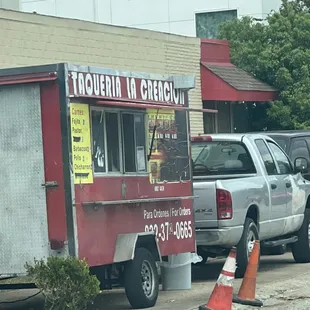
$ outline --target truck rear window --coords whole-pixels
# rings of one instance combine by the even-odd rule
[[[255,173],[256,170],[251,157],[244,144],[237,142],[219,142],[214,141],[210,142],[196,142],[192,144],[193,176],[212,175],[246,174]]]

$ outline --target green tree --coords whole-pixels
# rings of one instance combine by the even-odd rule
[[[279,11],[270,13],[266,20],[262,22],[258,22],[252,18],[246,17],[226,22],[220,26],[219,33],[219,38],[230,40],[232,62],[239,67],[251,73],[259,79],[273,86],[279,90],[279,96],[278,100],[271,102],[267,112],[269,123],[268,129],[310,129],[310,123],[310,11],[310,0],[295,0],[293,1],[283,0]]]

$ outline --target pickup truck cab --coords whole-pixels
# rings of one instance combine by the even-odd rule
[[[294,130],[290,131],[277,131],[263,132],[277,142],[280,147],[286,152],[292,161],[295,161],[296,158],[301,156],[305,158],[310,162],[310,131],[300,130]],[[310,181],[310,169],[309,171],[310,166],[307,167],[309,168],[303,172],[303,177],[309,181]]]
[[[194,193],[196,197],[194,201],[197,251],[203,258],[220,256],[226,253],[233,246],[237,246],[237,277],[243,277],[247,266],[249,255],[251,253],[254,240],[261,240],[261,247],[274,247],[286,244],[292,244],[292,251],[295,261],[301,263],[310,262],[310,245],[309,241],[310,223],[310,183],[302,177],[301,172],[308,168],[308,161],[302,157],[296,158],[293,165],[288,156],[273,139],[265,135],[253,134],[213,134],[192,137],[193,183]]]

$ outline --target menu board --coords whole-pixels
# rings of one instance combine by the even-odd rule
[[[91,131],[90,126],[89,105],[85,104],[75,103],[71,103],[70,106],[71,139],[72,149],[72,158],[74,178],[74,184],[89,184],[93,183],[92,151],[91,148]]]
[[[164,147],[164,143],[173,140],[177,140],[178,137],[175,119],[175,110],[167,110],[147,109],[148,119],[148,124],[149,146],[150,149],[152,140],[154,127],[156,124],[156,130],[154,138],[152,151],[151,156],[149,163],[150,181],[152,184],[157,183],[161,181],[161,167],[165,164],[166,156],[166,152]]]

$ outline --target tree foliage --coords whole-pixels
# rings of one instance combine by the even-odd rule
[[[100,291],[99,286],[100,284],[96,276],[90,274],[89,268],[87,264],[84,260],[79,260],[73,257],[61,258],[63,257],[49,257],[47,261],[41,260],[35,260],[33,265],[27,263],[25,267],[29,276],[31,277],[36,285],[41,291],[45,298],[45,309],[50,310],[64,310],[68,309],[81,310],[85,310],[89,304],[91,304]]]
[[[279,99],[271,103],[267,113],[271,126],[267,129],[306,129],[310,128],[310,18],[310,0],[292,0],[294,1],[283,0],[279,12],[271,12],[265,21],[259,22],[249,17],[245,17],[226,22],[220,26],[219,37],[230,41],[232,62],[239,67],[251,73],[259,79],[273,86],[279,90]]]

